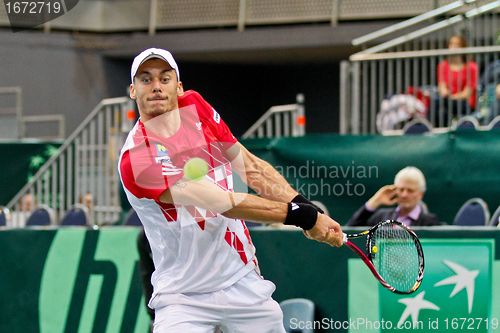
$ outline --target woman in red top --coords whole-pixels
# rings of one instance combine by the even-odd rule
[[[463,55],[450,55],[449,57],[438,64],[437,74],[438,78],[438,89],[441,100],[445,100],[443,104],[445,113],[445,120],[451,111],[451,116],[459,116],[472,113],[476,106],[476,95],[478,71],[477,64],[473,61],[467,61]],[[449,40],[448,49],[454,49],[467,47],[467,43],[464,37],[459,35],[454,35]]]

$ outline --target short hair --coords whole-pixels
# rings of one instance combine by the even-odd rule
[[[420,191],[425,193],[426,189],[426,182],[425,177],[421,170],[417,168],[412,166],[408,166],[400,170],[395,176],[394,183],[396,184],[400,180],[407,179],[413,181],[417,183]]]

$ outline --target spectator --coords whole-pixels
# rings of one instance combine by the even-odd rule
[[[91,192],[86,192],[84,195],[80,194],[78,202],[80,206],[80,207],[84,209],[88,217],[90,225],[94,225],[94,200],[93,196]]]
[[[426,212],[422,203],[422,199],[426,190],[426,183],[424,175],[418,168],[409,166],[399,171],[395,176],[394,185],[387,185],[378,190],[351,218],[347,224],[353,226],[372,226],[381,221],[389,219],[397,220],[408,226],[428,226],[440,224],[438,218],[433,214]],[[382,205],[389,206],[397,203],[397,208],[380,208]]]
[[[34,196],[30,193],[26,193],[20,198],[17,207],[16,205],[16,210],[12,212],[12,217],[11,215],[12,223],[12,227],[24,227],[27,219],[35,208]]]
[[[480,107],[480,117],[484,118],[485,121],[489,122],[492,118],[500,113],[500,60],[496,60],[488,65],[485,69],[480,81],[480,88],[481,96],[479,97]]]
[[[438,104],[442,104],[445,124],[449,122],[449,114],[453,117],[471,113],[476,107],[476,95],[478,75],[478,69],[477,64],[473,61],[467,61],[466,57],[462,55],[451,55],[446,59],[441,61],[438,65],[437,72],[438,82],[439,102],[437,105],[437,115],[441,111]],[[448,47],[450,50],[467,47],[466,39],[462,36],[458,35],[454,35],[449,40]]]
[[[82,204],[86,207],[89,213],[93,210],[93,197],[91,193],[89,192],[88,192],[83,196],[81,197],[80,202]]]

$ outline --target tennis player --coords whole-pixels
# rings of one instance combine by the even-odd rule
[[[281,223],[301,227],[308,238],[335,246],[342,245],[342,232],[339,224],[321,212],[305,198],[289,186],[286,180],[269,164],[253,155],[238,142],[214,108],[195,91],[184,91],[176,62],[169,51],[154,48],[143,51],[134,59],[131,69],[130,97],[136,101],[141,117],[129,134],[120,155],[119,168],[120,176],[129,201],[140,217],[151,247],[155,270],[152,276],[153,294],[148,304],[155,312],[154,333],[172,332],[209,333],[220,327],[224,333],[237,332],[284,332],[280,307],[271,297],[276,285],[260,276],[254,247],[243,219],[268,223]],[[208,172],[199,179],[191,180],[183,166],[194,157],[202,158],[208,165]],[[260,196],[244,192],[234,192],[233,171]]]

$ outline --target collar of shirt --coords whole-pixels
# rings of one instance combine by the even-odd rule
[[[419,217],[421,213],[422,209],[420,205],[417,205],[415,208],[406,215],[400,215],[400,207],[398,206],[395,211],[396,219],[406,225],[411,225],[414,221],[418,220]]]

